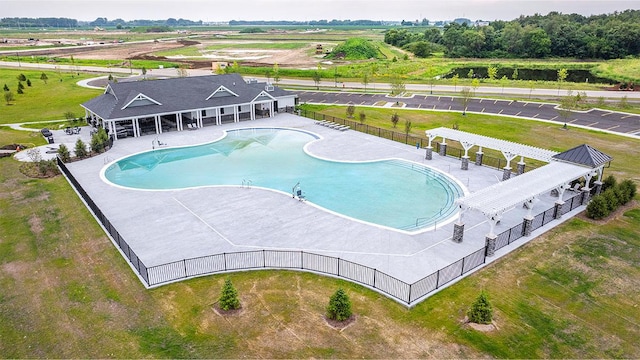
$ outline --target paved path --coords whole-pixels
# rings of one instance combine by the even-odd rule
[[[585,128],[596,129],[612,133],[636,138],[640,138],[640,115],[628,113],[596,109],[585,111],[572,111],[566,118],[560,115],[557,104],[522,101],[499,100],[482,98],[471,98],[467,106],[467,112],[482,114],[490,114],[524,118],[563,124]],[[343,92],[297,91],[301,103],[346,105],[350,104],[362,106],[379,106],[384,107],[400,102],[403,109],[417,109],[439,111],[452,111],[463,112],[463,106],[458,97],[444,96],[415,95],[411,97],[394,97],[382,94],[368,94]]]

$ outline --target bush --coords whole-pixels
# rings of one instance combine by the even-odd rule
[[[79,137],[76,142],[74,150],[75,152],[76,157],[81,158],[85,158],[88,154],[86,145]]]
[[[589,218],[598,220],[604,218],[610,214],[607,203],[603,196],[599,195],[592,198],[592,199],[588,204],[586,210],[586,214]]]
[[[393,128],[396,128],[397,124],[399,121],[399,116],[396,111],[391,117],[391,121],[393,125]]]
[[[364,123],[366,119],[366,114],[362,110],[359,114],[359,119],[361,124],[365,124]]]
[[[67,163],[70,159],[70,152],[66,145],[64,144],[60,144],[60,145],[57,152],[63,162]]]
[[[236,289],[233,285],[230,279],[226,279],[222,289],[221,295],[219,299],[219,304],[221,309],[226,311],[231,310],[240,309],[240,303],[238,298],[238,294]]]
[[[348,105],[346,109],[346,113],[348,118],[353,118],[353,116],[355,112],[355,106],[353,105]]]
[[[338,321],[344,321],[350,318],[352,314],[351,305],[350,299],[344,291],[344,290],[340,288],[330,297],[329,303],[327,307],[327,318]]]
[[[607,207],[609,213],[615,211],[619,204],[618,197],[615,191],[615,188],[610,188],[601,194],[601,195],[604,199],[606,203]]]
[[[331,58],[343,58],[347,60],[365,60],[373,58],[377,58],[381,56],[381,54],[377,47],[369,40],[362,38],[351,38],[335,47],[333,51],[326,57]]]
[[[604,179],[602,189],[602,191],[604,191],[608,189],[616,186],[617,184],[616,178],[612,175],[609,175],[608,177]]]
[[[488,296],[485,291],[482,291],[476,299],[469,310],[467,314],[470,322],[481,324],[490,324],[492,320],[493,312],[492,307],[489,301]]]

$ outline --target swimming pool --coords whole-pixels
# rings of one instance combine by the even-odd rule
[[[284,192],[290,196],[300,188],[307,201],[326,210],[361,221],[404,231],[416,231],[431,227],[436,223],[442,223],[456,214],[455,199],[463,195],[463,190],[457,183],[444,174],[423,165],[397,159],[363,162],[339,162],[322,159],[309,155],[305,150],[305,145],[320,138],[308,132],[283,128],[252,128],[226,131],[226,136],[214,142],[195,146],[161,149],[137,154],[118,160],[103,170],[103,176],[109,183],[128,188],[150,190],[171,190],[205,186],[247,186],[264,188]]]

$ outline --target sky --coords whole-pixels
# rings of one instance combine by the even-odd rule
[[[473,20],[512,20],[522,15],[545,14],[555,11],[567,14],[576,13],[587,16],[631,9],[640,10],[640,1],[636,0],[440,0],[262,0],[181,0],[177,1],[157,0],[10,0],[0,0],[0,17],[62,17],[92,21],[99,17],[110,19],[120,18],[124,20],[182,18],[196,21],[215,22],[234,20],[295,20],[300,21],[313,20],[352,19],[387,20],[392,21],[426,19],[433,21],[438,20],[450,20],[463,17]]]

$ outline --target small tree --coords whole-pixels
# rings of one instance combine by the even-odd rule
[[[142,74],[144,79],[146,79],[146,77],[147,69],[144,67],[141,68],[141,72]]]
[[[391,121],[393,125],[393,128],[396,128],[399,121],[399,114],[398,116],[397,112],[393,112],[395,113],[391,116]]]
[[[557,72],[558,90],[558,94],[560,93],[560,89],[562,84],[566,79],[568,75],[568,72],[566,68],[562,68]]]
[[[492,307],[489,301],[488,296],[485,291],[481,291],[481,292],[472,305],[467,314],[470,322],[481,324],[490,324],[492,320],[493,312]]]
[[[182,66],[181,66],[177,68],[176,69],[178,77],[186,77],[188,76],[188,72],[186,68]],[[230,67],[227,66],[225,69]]]
[[[26,81],[26,77],[25,75],[21,73],[21,75],[20,73],[17,77],[17,79],[20,81]]]
[[[508,79],[505,74],[500,80],[500,82],[502,90],[502,94],[504,94],[504,88],[508,81]]]
[[[75,114],[71,111],[66,111],[64,114],[65,117],[67,121],[71,121],[71,120],[75,119]]]
[[[272,77],[272,73],[271,69],[266,69],[265,72],[265,77],[267,81],[267,83],[270,83],[271,77]]]
[[[513,73],[512,76],[512,80],[517,80],[519,75],[518,70],[519,69],[515,68]]]
[[[46,85],[48,80],[48,75],[47,77],[46,73],[43,72],[40,77],[41,81],[42,80]]]
[[[114,79],[112,74],[109,74],[108,79],[108,81],[113,81],[113,79]]]
[[[22,88],[18,87],[17,92],[19,94],[24,94],[24,92]]]
[[[472,79],[474,78],[475,74],[474,75],[474,70],[472,69],[470,69],[467,75],[467,78]]]
[[[529,91],[530,89],[529,94],[529,98],[531,98],[533,89],[534,89],[535,85],[535,83],[531,80],[528,81]]]
[[[366,114],[362,110],[359,114],[359,119],[361,124],[365,124],[364,123],[366,119]]]
[[[369,75],[366,71],[363,75],[361,83],[365,86],[364,87],[365,93],[367,90],[367,86],[369,83]]]
[[[405,120],[404,127],[405,135],[406,133],[407,137],[410,132],[412,127],[412,122],[408,120]]]
[[[457,91],[457,85],[459,81],[459,75],[456,73],[452,78],[452,82],[454,86],[454,91]]]
[[[6,91],[10,91],[9,86],[8,88],[7,84],[4,84],[3,90]]]
[[[404,92],[405,92],[406,86],[404,80],[400,75],[396,74],[394,74],[391,78],[390,86],[391,86],[392,91],[392,95],[398,95]]]
[[[13,100],[14,102],[14,96],[13,92],[9,91],[4,91],[4,98],[7,105],[10,105]]]
[[[463,115],[466,115],[466,111],[469,103],[473,95],[473,91],[468,87],[464,87],[461,91],[459,100],[463,108]]]
[[[353,118],[355,111],[355,106],[350,104],[350,105],[347,106],[346,110],[346,114],[348,118]]]
[[[320,71],[316,70],[313,74],[312,77],[317,89],[319,90],[319,84],[321,80],[321,75]]]
[[[70,152],[66,145],[64,144],[60,144],[60,145],[57,152],[62,161],[66,163],[67,162],[70,160]]]
[[[80,139],[82,138],[78,138],[75,144],[74,152],[75,152],[76,157],[81,158],[85,158],[88,154],[86,144]]]
[[[620,100],[618,106],[623,109],[627,109],[630,108],[630,105],[629,105],[627,96],[625,94]]]
[[[28,87],[31,87],[32,85],[31,81],[29,80],[31,79],[27,79],[26,82]]]
[[[338,79],[339,79],[339,75],[337,66],[335,67],[334,68],[334,87],[337,87]]]
[[[18,84],[18,88],[19,90],[23,90],[24,89],[24,85],[21,83],[23,82],[19,82]]]
[[[344,321],[348,319],[352,316],[351,303],[349,298],[343,289],[339,288],[330,298],[330,300],[326,310],[327,310],[327,318],[338,321]]]
[[[221,309],[225,311],[239,309],[240,307],[240,302],[238,298],[238,293],[236,289],[233,285],[230,279],[226,279],[222,289],[221,294],[219,298],[219,305]]]
[[[487,69],[487,75],[489,79],[490,80],[494,80],[497,76],[497,68],[493,66],[489,66]]]

